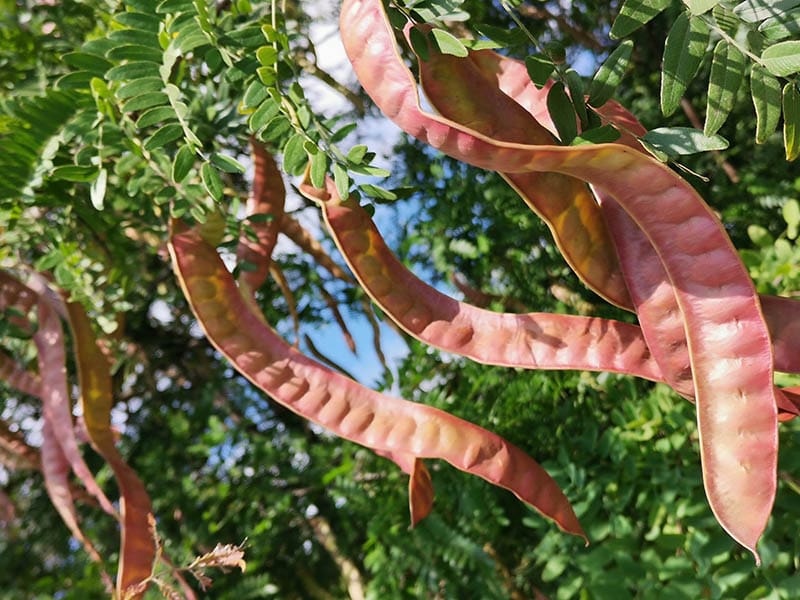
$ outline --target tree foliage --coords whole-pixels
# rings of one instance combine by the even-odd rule
[[[222,597],[583,597],[792,597],[798,585],[792,524],[797,455],[794,420],[782,425],[780,464],[776,465],[775,399],[784,419],[796,414],[794,376],[771,371],[795,372],[794,301],[761,296],[795,291],[798,181],[788,162],[798,156],[797,3],[624,1],[620,7],[455,1],[346,2],[341,34],[368,97],[345,75],[328,73],[314,42],[321,16],[313,2],[127,1],[112,10],[100,1],[4,4],[0,92],[0,196],[3,417],[0,442],[5,477],[2,586],[18,596],[86,597],[110,588],[108,572],[117,572],[117,595],[192,594],[212,584],[205,569],[239,567],[246,573],[214,575],[213,593]],[[384,363],[386,324],[394,325],[410,346],[405,358],[376,382],[390,394],[369,391],[339,374],[371,355]],[[404,140],[389,165],[360,138],[376,105],[409,133],[437,147]],[[437,457],[499,485],[593,544],[587,550],[508,494],[421,458]],[[757,569],[717,524],[705,496],[725,529],[753,552],[771,510]],[[718,287],[737,286],[735,315],[710,301]],[[348,105],[336,113],[318,109],[320,84]],[[442,118],[410,104],[418,79]],[[430,288],[393,257],[371,217],[404,261],[436,286]],[[78,399],[85,433],[74,433],[69,395]],[[756,439],[760,452],[725,438],[730,430]],[[735,377],[757,373],[760,383],[745,393]],[[723,226],[676,171],[687,177],[722,219]],[[655,296],[652,285],[665,281],[678,297]],[[654,193],[660,182],[678,193],[667,202]],[[287,205],[274,155],[288,176]],[[371,448],[378,454],[330,436],[331,431]],[[729,400],[740,392],[749,403],[734,410]],[[615,202],[635,217],[638,227],[625,222]],[[548,354],[546,338],[570,352]],[[663,229],[681,208],[684,224]],[[417,528],[407,530],[406,500]],[[97,452],[75,451],[85,438]],[[613,96],[632,106],[645,128]],[[649,196],[658,208],[635,208]],[[643,230],[657,249],[636,240]],[[431,475],[438,495],[431,510]],[[745,321],[749,334],[731,333]]]

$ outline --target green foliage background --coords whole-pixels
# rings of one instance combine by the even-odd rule
[[[427,279],[457,295],[448,278],[457,273],[474,287],[490,294],[493,308],[581,312],[626,319],[583,288],[558,254],[546,229],[498,177],[465,167],[404,139],[395,151],[389,183],[357,177],[376,168],[340,129],[373,111],[359,93],[345,90],[353,110],[317,116],[299,85],[298,73],[315,59],[309,36],[313,2],[256,3],[171,0],[161,3],[88,0],[47,3],[1,0],[0,10],[0,267],[44,269],[89,310],[104,332],[125,331],[114,343],[119,417],[126,421],[122,450],[149,490],[166,550],[179,565],[219,544],[246,541],[247,573],[217,574],[209,598],[346,598],[342,559],[356,566],[368,598],[679,598],[793,598],[799,596],[800,431],[794,422],[781,427],[780,486],[775,511],[761,547],[764,563],[761,569],[718,527],[703,496],[693,407],[663,387],[615,375],[510,371],[450,358],[408,339],[409,353],[377,385],[487,426],[534,455],[563,486],[593,542],[587,549],[505,493],[442,465],[431,465],[437,497],[433,515],[409,531],[405,477],[387,461],[310,426],[250,388],[192,329],[190,313],[175,284],[163,249],[169,206],[201,222],[221,210],[227,218],[224,246],[234,244],[241,228],[236,209],[247,193],[246,179],[232,160],[246,162],[248,136],[256,132],[283,153],[284,167],[295,175],[307,156],[336,174],[338,186],[356,181],[403,258]],[[757,125],[748,90],[739,87],[719,133],[731,142],[728,151],[681,158],[681,163],[708,179],[686,175],[724,220],[762,292],[793,293],[797,290],[799,179],[778,131],[755,145]],[[18,506],[18,517],[0,529],[0,595],[5,598],[102,598],[98,569],[77,547],[51,507],[38,474],[9,470],[0,481]],[[660,63],[667,35],[680,15],[702,3],[627,1],[624,6],[663,5],[664,10],[629,36],[635,43],[630,66],[616,95],[649,127],[690,126],[694,115],[704,115],[713,46],[708,43],[681,110],[662,116]],[[566,64],[598,66],[615,45],[607,35],[621,7],[615,3],[574,1],[567,10],[557,2],[523,3],[513,9],[541,46],[513,33],[503,43],[518,57],[563,47]],[[317,329],[331,319],[319,287],[333,294],[351,324],[363,323],[360,292],[332,279],[299,250],[278,257],[295,295],[303,331],[321,342]],[[502,2],[417,2],[417,10],[468,12],[472,19],[453,28],[480,24],[520,33]],[[112,566],[119,549],[116,528],[97,508],[82,505],[83,527]],[[1,386],[0,411],[35,443],[39,406]],[[288,304],[271,282],[259,297],[268,319],[291,337]],[[169,71],[108,71],[124,64],[127,55],[171,62]],[[114,486],[109,469],[88,449],[85,456],[108,489]],[[180,147],[192,158],[184,177],[174,175]],[[22,348],[13,331],[1,331],[4,347]],[[162,88],[168,81],[175,96],[144,96]],[[371,356],[367,339],[359,350],[362,361]],[[554,298],[552,286],[569,292]]]

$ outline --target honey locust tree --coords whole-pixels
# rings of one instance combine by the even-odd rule
[[[113,588],[119,596],[178,592],[188,597],[211,583],[214,596],[343,597],[570,597],[584,590],[592,597],[734,595],[790,597],[797,585],[791,529],[796,455],[794,379],[782,372],[796,372],[794,301],[773,297],[796,290],[797,185],[789,162],[797,153],[796,11],[748,2],[625,2],[618,6],[451,2],[343,2],[340,34],[357,77],[326,72],[319,28],[328,14],[318,3],[166,2],[18,4],[5,7],[3,126],[3,337],[6,576],[9,593],[82,596]],[[374,332],[381,317],[406,339],[411,350],[402,362],[367,389],[348,378],[347,369],[383,352]],[[380,111],[409,134],[383,170],[363,138]],[[245,538],[246,573],[217,575],[210,567],[244,567],[238,543]],[[317,108],[322,88],[345,104],[335,111]],[[430,283],[429,288],[392,255],[383,237]],[[333,336],[358,351],[358,361],[333,351]],[[440,116],[415,104],[416,80]],[[86,425],[72,434],[71,394]],[[593,542],[588,549],[544,519]],[[777,419],[781,419],[781,463],[777,467]],[[473,478],[424,458],[442,458]]]

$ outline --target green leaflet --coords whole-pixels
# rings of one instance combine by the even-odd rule
[[[137,44],[125,44],[118,45],[110,49],[106,54],[107,58],[114,60],[143,61],[148,61],[158,63],[162,60],[162,53],[160,49]]]
[[[746,22],[753,23],[778,15],[800,5],[800,0],[744,0],[733,9],[735,14],[741,19]]]
[[[751,84],[751,94],[757,119],[756,142],[760,144],[765,142],[770,135],[776,130],[781,113],[781,88],[777,79],[770,74],[762,67],[758,65],[753,65],[750,76]]]
[[[157,33],[161,23],[161,19],[152,15],[139,12],[123,12],[116,14],[113,18],[114,21],[126,27],[139,30],[150,31]]]
[[[168,96],[162,92],[149,92],[133,97],[124,103],[122,109],[126,112],[131,112],[168,104],[169,100]]]
[[[796,38],[800,35],[800,9],[795,9],[787,13],[765,20],[759,27],[759,31],[767,40],[776,41],[793,36]]]
[[[547,100],[547,108],[559,134],[560,141],[565,145],[570,144],[577,134],[577,129],[576,116],[573,105],[565,90],[564,85],[560,82],[556,82],[552,87],[548,93]]]
[[[159,67],[159,63],[148,61],[133,61],[111,68],[106,72],[105,77],[108,81],[118,81],[133,80],[145,77],[160,77]]]
[[[98,173],[98,168],[94,166],[66,165],[54,168],[50,176],[53,179],[59,179],[76,182],[88,182],[94,180]]]
[[[440,52],[463,58],[467,56],[468,52],[465,46],[454,36],[445,30],[439,29],[432,29],[430,32],[432,40]]]
[[[703,20],[698,17],[690,17],[683,12],[675,21],[666,39],[664,51],[661,87],[661,111],[666,116],[672,115],[678,107],[681,99],[689,84],[696,74],[706,50],[709,36],[709,29]]]
[[[788,41],[780,42],[765,49],[761,56],[762,61],[767,70],[774,75],[783,77],[791,75],[800,71],[800,41],[794,40]]]
[[[310,176],[312,184],[317,188],[321,188],[324,186],[325,178],[328,168],[328,156],[323,152],[318,152],[313,154],[311,159]]]
[[[782,100],[784,121],[783,137],[787,161],[794,161],[800,154],[800,91],[798,91],[797,83],[789,81],[784,87]]]
[[[590,85],[588,103],[594,107],[602,106],[613,96],[627,69],[633,48],[633,42],[627,39],[611,53],[595,74]]]
[[[164,85],[163,80],[159,77],[146,77],[137,79],[125,84],[117,91],[116,95],[118,99],[122,100],[134,97],[144,93],[161,91]]]
[[[531,81],[540,88],[545,85],[553,72],[555,65],[551,60],[540,55],[531,55],[525,58],[525,65]]]
[[[174,123],[171,123],[164,125],[155,131],[152,136],[145,141],[144,148],[149,151],[162,147],[167,144],[178,139],[183,136],[183,130],[180,124]]]
[[[566,70],[565,79],[569,93],[570,98],[576,113],[581,122],[581,128],[588,127],[588,115],[586,107],[583,80],[575,70],[570,68]]]
[[[136,126],[140,128],[145,128],[158,123],[176,119],[177,115],[174,109],[170,106],[158,106],[147,110],[140,115],[136,122]]]
[[[308,158],[304,147],[305,137],[300,134],[295,134],[289,140],[283,150],[283,166],[285,171],[291,175],[300,175],[305,168]]]
[[[189,173],[194,163],[195,155],[194,150],[188,145],[183,145],[178,149],[173,162],[171,176],[173,181],[177,183],[181,182]]]
[[[74,68],[90,72],[94,75],[102,76],[107,70],[113,66],[109,61],[99,56],[82,52],[70,52],[63,55],[63,59],[65,63]]]
[[[215,152],[211,158],[211,162],[220,169],[225,172],[232,173],[243,173],[247,170],[239,161],[232,157]]]
[[[701,15],[715,7],[721,0],[682,0],[688,7],[692,15]]]
[[[713,56],[709,82],[704,133],[707,137],[715,134],[724,123],[732,109],[737,92],[744,78],[745,62],[745,57],[740,51],[726,41],[722,40],[716,44]]]
[[[670,5],[671,0],[625,0],[619,14],[613,24],[611,29],[610,36],[617,39],[627,36],[634,31],[651,20]]]
[[[201,168],[201,176],[204,187],[211,197],[216,201],[221,201],[224,195],[224,188],[219,174],[209,162],[204,162]]]
[[[349,197],[350,179],[346,169],[338,163],[333,164],[333,170],[335,185],[338,193],[340,197]]]
[[[665,127],[648,131],[642,139],[670,156],[691,154],[713,150],[721,150],[728,147],[728,141],[717,135],[707,136],[697,129],[682,127]]]

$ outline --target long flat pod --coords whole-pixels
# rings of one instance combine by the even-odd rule
[[[265,146],[255,139],[251,138],[254,172],[253,186],[245,208],[255,240],[244,231],[240,236],[237,252],[237,261],[250,263],[250,269],[241,271],[237,281],[245,299],[253,302],[253,309],[258,312],[254,295],[269,273],[279,287],[286,301],[293,321],[297,343],[300,339],[299,322],[294,296],[283,272],[271,259],[281,226],[285,225],[306,241],[305,246],[313,251],[315,246],[329,260],[329,264],[335,264],[301,225],[285,213],[285,187],[281,173],[274,159]],[[412,527],[428,514],[432,507],[434,493],[430,476],[421,460],[401,453],[382,453],[385,457],[396,463],[409,477],[409,503]],[[319,290],[344,334],[351,350],[355,352],[355,344],[333,299],[321,283]]]
[[[238,281],[248,294],[254,293],[265,281],[269,272],[270,260],[284,214],[285,189],[281,174],[272,156],[260,142],[251,137],[254,174],[252,189],[245,206],[247,218],[256,217],[247,226],[251,228],[257,239],[251,239],[246,235],[240,236],[237,254],[238,261],[247,261],[251,265],[250,270],[241,270]]]
[[[689,359],[682,322],[663,317],[677,312],[674,299],[670,300],[666,294],[672,295],[661,261],[649,241],[616,202],[600,188],[594,188],[604,222],[612,230],[610,238],[616,247],[622,269],[646,339],[655,359],[668,383],[684,396],[693,397],[693,388]],[[506,94],[521,106],[543,126],[550,131],[556,131],[546,108],[547,86],[540,90],[532,83],[523,62],[485,50],[470,53],[471,62],[478,68]],[[760,300],[773,345],[776,370],[788,373],[800,373],[800,333],[794,323],[800,323],[800,302],[789,298],[760,295]],[[644,153],[636,138],[648,132],[634,115],[617,102],[612,100],[595,110],[622,132],[618,142]],[[501,118],[497,123],[497,127],[507,128],[507,122]]]
[[[536,146],[499,142],[448,119],[431,115],[421,110],[414,80],[400,58],[382,4],[375,0],[344,0],[340,20],[344,46],[362,84],[381,110],[406,132],[476,166],[508,172],[555,171],[604,187],[649,239],[660,258],[676,294],[686,328],[698,408],[698,424],[705,489],[713,512],[722,526],[758,558],[755,547],[770,514],[776,490],[777,443],[777,410],[773,384],[773,359],[769,337],[753,285],[734,248],[715,216],[691,187],[663,165],[625,146],[612,144],[570,147]]]
[[[408,453],[418,458],[439,458],[466,472],[477,475],[494,484],[509,490],[570,533],[585,536],[569,503],[553,479],[534,461],[518,448],[486,430],[434,408],[382,395],[316,363],[283,341],[245,302],[217,253],[193,230],[178,222],[173,222],[170,249],[176,274],[195,315],[210,341],[244,376],[287,408],[347,439],[381,451]]]
[[[66,303],[76,354],[83,412],[87,431],[93,446],[112,468],[120,490],[121,534],[121,545],[116,589],[119,598],[137,598],[142,596],[146,588],[143,583],[151,576],[156,555],[156,545],[149,521],[152,514],[151,502],[142,482],[116,449],[111,428],[110,413],[112,406],[112,385],[107,359],[100,350],[83,307],[75,303]]]
[[[657,381],[663,380],[637,326],[606,319],[544,313],[497,313],[457,301],[423,282],[401,264],[388,247],[366,211],[354,200],[340,201],[333,181],[328,181],[326,198],[321,204],[325,221],[337,245],[362,286],[380,307],[407,332],[421,341],[446,351],[468,357],[483,364],[534,369],[574,369],[626,373]]]
[[[585,183],[567,175],[551,172],[510,173],[500,169],[500,173],[534,212],[538,214],[549,228],[560,251],[573,270],[588,287],[614,304],[624,307],[631,305],[609,235],[602,221],[599,208]],[[427,98],[438,111],[454,121],[467,124],[470,129],[497,140],[532,145],[551,145],[555,143],[552,134],[537,122],[525,109],[499,89],[491,75],[483,71],[472,59],[474,52],[463,59],[430,49],[426,60],[419,60],[420,79]]]
[[[90,493],[95,496],[104,510],[115,517],[117,512],[98,484],[82,457],[75,436],[67,384],[65,354],[63,331],[58,317],[47,301],[41,298],[38,305],[39,327],[34,339],[38,352],[39,369],[41,381],[41,395],[44,416],[49,421],[52,431],[73,471]]]

